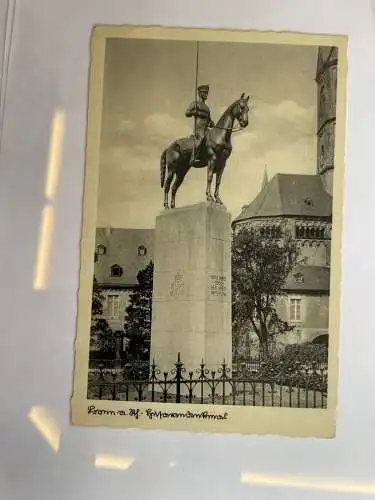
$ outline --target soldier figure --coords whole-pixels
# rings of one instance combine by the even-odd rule
[[[209,85],[200,85],[197,89],[199,97],[199,100],[191,103],[185,114],[187,118],[194,117],[195,119],[195,134],[192,136],[195,137],[195,145],[190,162],[192,165],[199,164],[199,156],[205,137],[208,128],[211,128],[215,125],[211,118],[210,108],[207,106],[206,102],[209,92]]]

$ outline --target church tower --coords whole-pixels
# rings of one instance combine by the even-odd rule
[[[334,164],[335,136],[336,114],[337,67],[338,61],[338,47],[319,47],[318,52],[318,59],[316,76],[318,105],[317,106],[317,174],[321,176],[326,191],[332,196],[333,188]]]

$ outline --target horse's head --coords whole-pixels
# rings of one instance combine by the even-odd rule
[[[244,128],[248,125],[248,118],[249,108],[248,104],[249,100],[249,96],[245,97],[245,93],[242,93],[241,97],[235,103],[232,109],[233,115],[234,118],[237,119],[241,127]]]

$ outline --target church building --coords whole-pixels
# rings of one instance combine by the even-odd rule
[[[268,182],[266,171],[261,190],[252,202],[244,206],[239,216],[234,219],[232,226],[234,231],[244,225],[259,230],[260,234],[281,238],[287,233],[294,238],[299,249],[299,261],[288,277],[284,289],[285,293],[278,299],[278,310],[281,318],[294,326],[294,330],[279,339],[282,343],[294,343],[318,340],[328,342],[330,279],[330,266],[334,161],[336,92],[337,80],[337,47],[321,47],[318,51],[316,78],[318,102],[317,107],[317,160],[316,171],[310,175],[286,174],[277,174]]]

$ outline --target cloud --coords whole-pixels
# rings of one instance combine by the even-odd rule
[[[152,139],[157,142],[162,141],[167,141],[171,142],[180,137],[185,137],[191,134],[193,129],[193,121],[190,125],[186,119],[180,119],[174,117],[168,113],[155,113],[145,118],[144,123],[144,132]]]
[[[116,129],[119,133],[128,132],[134,130],[136,125],[134,121],[122,118],[119,118],[117,121],[116,125]]]
[[[127,147],[132,148],[134,155],[143,154],[141,152],[149,149],[156,148],[161,151],[176,139],[190,135],[193,129],[193,124],[183,117],[177,118],[168,113],[155,113],[148,116],[143,120],[135,121],[130,120],[118,115],[107,120],[104,124],[101,144],[104,151],[114,148],[121,147]]]
[[[235,146],[238,153],[247,153],[253,157],[264,156],[268,151],[275,150],[288,146],[293,147],[294,144],[307,137],[313,140],[315,133],[315,107],[303,108],[296,103],[291,101],[283,101],[276,105],[267,104],[267,103],[259,105],[249,116],[249,127],[235,138]]]

